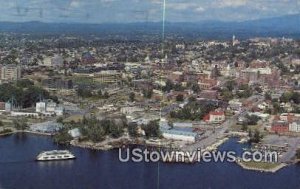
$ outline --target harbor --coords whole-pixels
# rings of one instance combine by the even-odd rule
[[[249,188],[264,188],[266,187],[275,189],[290,188],[295,188],[300,185],[298,177],[300,173],[299,166],[295,164],[287,166],[272,174],[255,171],[246,170],[235,163],[203,163],[187,164],[183,163],[179,164],[175,163],[133,163],[135,162],[121,163],[118,159],[118,150],[98,151],[88,149],[69,146],[68,150],[78,157],[75,161],[35,162],[34,159],[37,154],[44,150],[61,149],[66,148],[54,145],[50,137],[28,134],[20,135],[16,134],[0,138],[0,145],[1,153],[0,158],[1,170],[7,174],[0,174],[0,184],[1,188],[41,188],[46,189],[59,188],[71,188],[75,189],[88,188],[110,188],[123,189],[136,188],[140,186],[149,189],[154,189],[159,181],[160,188],[165,189],[177,187],[183,184],[185,189],[192,189],[201,182],[202,188],[219,188],[225,185],[230,188],[243,188],[246,183]],[[242,150],[238,140],[230,138],[224,144],[219,146],[219,150],[223,151],[231,149]],[[16,175],[15,173],[25,172],[30,166],[31,170],[28,174]],[[127,182],[135,178],[136,182]],[[16,178],[13,183],[8,180]],[[180,175],[177,170],[181,168]],[[158,176],[158,169],[160,173]]]

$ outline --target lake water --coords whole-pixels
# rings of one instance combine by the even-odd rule
[[[55,145],[50,137],[32,135],[30,134],[17,134],[0,138],[0,189],[99,189],[140,189],[138,188],[154,189],[158,188],[165,189],[195,189],[193,188],[206,189],[230,188],[243,189],[300,189],[300,165],[287,166],[276,173],[263,173],[244,170],[234,163],[207,163],[185,164],[151,163],[133,163],[135,162],[123,163],[118,160],[118,150],[106,151],[95,151],[73,147],[68,148],[77,156],[76,160],[52,162],[38,162],[34,161],[37,154],[44,150],[65,149],[65,147]],[[220,150],[236,149],[241,152],[241,148],[235,139],[231,139],[221,146]]]

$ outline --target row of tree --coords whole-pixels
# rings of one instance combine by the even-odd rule
[[[208,102],[206,103],[202,103],[195,101],[191,101],[181,109],[175,110],[170,112],[171,119],[172,118],[173,118],[185,120],[199,120],[203,119],[203,117],[211,111],[217,108],[218,107],[214,104]]]
[[[27,80],[21,80],[14,83],[5,83],[1,85],[0,86],[0,101],[6,102],[9,101],[13,101],[14,105],[24,108],[26,108],[34,106],[36,102],[38,102],[41,98],[41,97],[45,99],[51,99],[55,101],[55,102],[59,102],[58,101],[57,97],[53,96],[52,96],[45,90],[40,87],[34,85],[31,81]]]

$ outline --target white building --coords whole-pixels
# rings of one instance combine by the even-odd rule
[[[40,113],[45,112],[46,112],[46,102],[37,102],[36,105],[36,112]]]
[[[21,77],[21,67],[19,66],[10,65],[2,66],[0,64],[0,80],[9,81],[15,80],[19,80]]]
[[[167,139],[176,140],[187,141],[185,142],[195,143],[198,135],[194,131],[193,133],[192,128],[186,128],[174,127],[174,124],[172,129],[166,121],[160,121],[160,130],[162,134],[163,137]]]
[[[292,132],[300,132],[300,121],[295,121],[289,124],[289,131]]]
[[[54,67],[59,67],[63,66],[63,60],[62,56],[58,55],[55,55],[51,60],[51,65]]]
[[[68,134],[74,138],[77,138],[81,136],[81,132],[80,132],[79,128],[75,128],[73,129],[68,131]]]
[[[45,101],[37,102],[36,105],[36,111],[37,113],[41,113],[45,115],[54,115],[54,114],[58,116],[59,116],[63,115],[64,111],[64,108],[62,106],[58,106],[56,103],[51,100],[47,100]]]
[[[20,116],[31,117],[38,117],[38,113],[30,112],[18,112],[12,111],[11,114],[11,116],[16,117],[20,117],[18,116],[22,117]]]

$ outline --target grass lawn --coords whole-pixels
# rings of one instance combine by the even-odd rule
[[[252,161],[248,162],[242,162],[240,163],[247,167],[252,168],[264,169],[266,170],[273,169],[279,166],[281,164],[279,163],[260,162],[257,162]]]
[[[70,121],[78,122],[83,119],[83,115],[74,115],[72,116],[71,116],[65,119],[64,122],[72,122]]]

